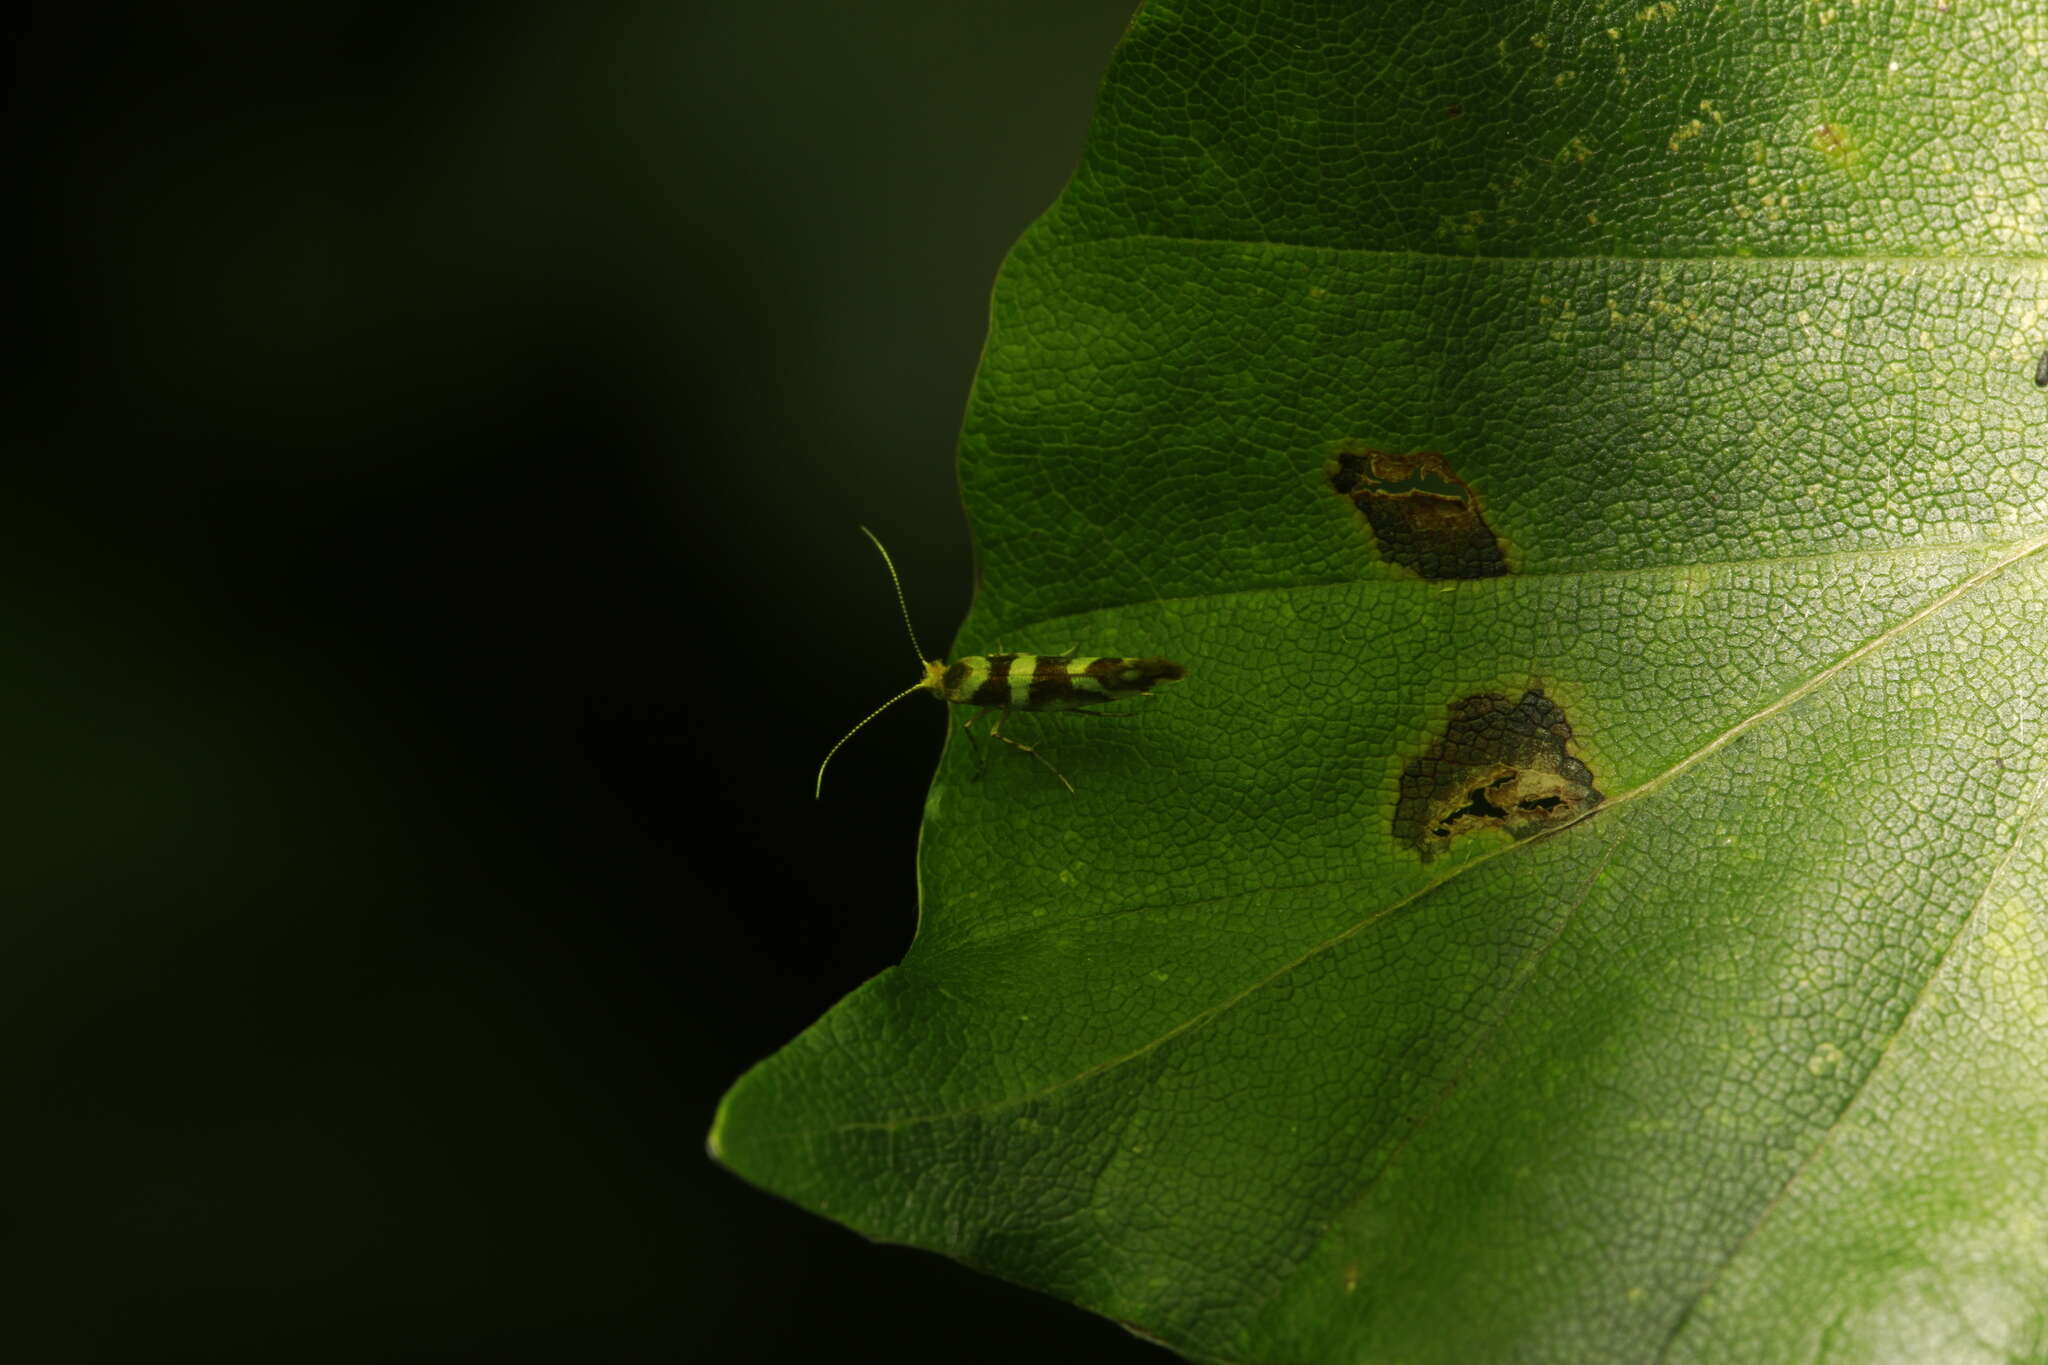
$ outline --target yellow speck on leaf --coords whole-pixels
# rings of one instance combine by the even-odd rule
[[[1848,125],[1832,122],[1822,122],[1810,130],[1809,139],[1812,146],[1824,155],[1832,166],[1838,169],[1852,169],[1862,161],[1860,141],[1854,130]]]

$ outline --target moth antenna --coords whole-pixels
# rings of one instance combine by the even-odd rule
[[[860,526],[861,530],[880,552],[895,589],[903,619],[920,663],[929,662],[914,631],[904,592],[890,556],[880,540],[868,527]]]
[[[830,749],[819,767],[814,792],[814,799],[821,799],[823,778],[827,765],[842,746],[867,724],[892,705],[913,693],[929,686],[928,680],[921,680],[897,694],[876,708],[854,726]]]

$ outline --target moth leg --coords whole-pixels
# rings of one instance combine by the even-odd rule
[[[981,747],[973,729],[975,722],[986,716],[991,708],[982,708],[963,723],[962,730],[967,736],[971,752],[974,756],[976,768],[974,780],[979,781],[986,773],[986,753]]]
[[[1032,746],[1013,739],[1002,733],[1003,724],[1007,720],[1009,712],[1004,711],[990,731],[991,736],[1035,758],[1048,769],[1071,794],[1075,794],[1075,788],[1055,766]]]

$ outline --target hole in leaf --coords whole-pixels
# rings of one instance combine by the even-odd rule
[[[1432,747],[1404,769],[1394,820],[1395,837],[1416,847],[1427,862],[1455,839],[1480,830],[1499,829],[1518,839],[1565,822],[1598,805],[1603,798],[1587,765],[1568,750],[1573,730],[1562,709],[1539,689],[1531,688],[1517,702],[1495,693],[1471,695],[1452,704],[1444,732]]]

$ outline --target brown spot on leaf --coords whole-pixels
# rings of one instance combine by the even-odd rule
[[[1501,829],[1517,840],[1569,821],[1603,800],[1588,765],[1567,751],[1573,730],[1562,709],[1539,689],[1528,689],[1517,703],[1497,693],[1472,695],[1453,703],[1442,738],[1403,772],[1394,820],[1395,837],[1416,847],[1428,862],[1461,835],[1484,829]]]
[[[1340,452],[1328,476],[1332,489],[1355,504],[1371,528],[1383,557],[1430,580],[1501,577],[1510,571],[1499,542],[1482,515],[1475,492],[1453,473],[1441,454],[1430,452],[1403,454],[1361,449]]]

